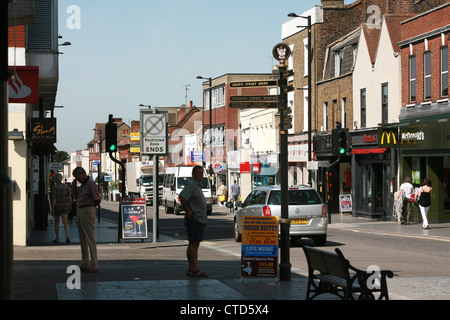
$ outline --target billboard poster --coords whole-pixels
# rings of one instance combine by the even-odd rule
[[[122,239],[148,239],[147,221],[146,208],[146,200],[143,198],[122,198],[120,201],[121,210],[122,228]]]
[[[242,232],[241,257],[241,277],[277,277],[278,263],[278,217],[272,217],[250,216],[244,216],[242,222],[243,227]]]

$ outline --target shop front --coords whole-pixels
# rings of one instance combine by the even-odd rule
[[[442,118],[438,120],[422,121],[411,121],[399,127],[400,172],[402,179],[407,176],[411,177],[414,187],[419,187],[421,182],[425,178],[429,178],[432,182],[433,193],[432,198],[432,203],[428,215],[429,223],[450,222],[450,194],[449,190],[450,176],[450,122],[449,118]],[[420,213],[414,216],[420,220]]]
[[[382,218],[389,219],[393,218],[393,203],[397,182],[397,166],[396,155],[397,149],[393,148],[379,148],[378,143],[379,136],[377,127],[363,130],[356,130],[351,132],[352,140],[351,182],[352,182],[353,216],[364,216],[372,218]]]

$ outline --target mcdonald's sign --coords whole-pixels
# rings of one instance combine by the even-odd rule
[[[378,128],[378,146],[384,148],[398,148],[400,143],[399,144],[398,133],[398,129],[396,128]]]

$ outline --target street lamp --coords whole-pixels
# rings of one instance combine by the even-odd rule
[[[99,133],[99,145],[98,143],[99,149],[99,162],[97,167],[98,169],[98,173],[97,177],[98,181],[98,190],[102,197],[103,199],[103,193],[101,183],[101,173],[102,159],[101,161],[102,153],[102,130],[100,129],[95,129],[94,127],[93,131],[96,133],[94,134]],[[98,222],[100,222],[100,203],[98,206]]]
[[[212,167],[212,79],[211,77],[207,78],[200,76],[195,77],[198,79],[208,80],[209,82],[209,124],[210,130],[209,134],[210,142],[210,175],[211,189],[212,187],[213,170]]]
[[[287,17],[307,19],[307,26],[296,26],[299,27],[306,27],[308,31],[308,162],[311,162],[312,158],[312,152],[311,125],[312,113],[311,115],[312,103],[312,98],[311,94],[312,84],[312,78],[311,74],[312,72],[311,68],[312,64],[311,31],[311,16],[304,17],[306,16],[300,16],[294,13],[289,13]],[[308,171],[308,184],[312,186],[311,175],[311,171]]]

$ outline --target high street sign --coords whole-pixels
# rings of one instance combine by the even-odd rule
[[[234,102],[230,102],[229,107],[232,108],[241,108],[245,109],[250,108],[278,108],[278,103],[276,102],[256,101],[249,102],[243,101],[236,101]]]
[[[273,86],[278,86],[278,82],[275,80],[270,80],[266,81],[259,81],[239,82],[231,82],[230,85],[231,88],[237,88],[254,87]]]
[[[276,95],[261,95],[259,96],[232,96],[230,97],[230,101],[235,102],[255,102],[259,101],[272,102],[278,102],[278,96]]]

